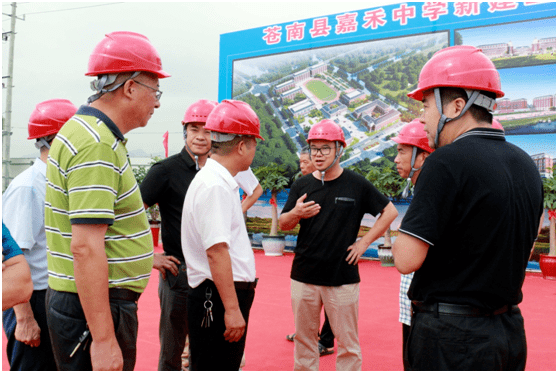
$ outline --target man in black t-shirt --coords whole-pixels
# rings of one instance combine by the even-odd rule
[[[140,189],[145,208],[158,203],[160,208],[162,223],[162,238],[164,254],[155,253],[153,267],[160,271],[159,294],[161,310],[159,332],[161,350],[159,358],[158,370],[182,370],[182,361],[181,356],[185,346],[186,337],[188,333],[187,314],[188,285],[185,261],[181,245],[181,223],[184,200],[188,187],[199,169],[206,161],[211,148],[210,131],[204,129],[206,118],[218,103],[208,100],[198,100],[187,109],[182,123],[185,141],[185,146],[181,152],[154,164],[141,184]]]
[[[526,341],[522,315],[517,305],[522,301],[521,289],[530,252],[538,233],[543,207],[543,198],[541,178],[531,158],[519,148],[506,142],[503,131],[491,128],[496,99],[505,95],[500,89],[499,75],[493,64],[479,49],[469,46],[454,46],[435,53],[422,69],[417,89],[408,95],[424,103],[424,112],[420,119],[425,126],[430,146],[436,150],[426,160],[415,188],[414,198],[403,220],[393,251],[396,266],[401,273],[415,272],[408,294],[412,301],[413,313],[406,358],[412,370],[524,370],[526,361]]]
[[[311,128],[308,137],[312,162],[317,170],[297,180],[292,186],[286,203],[279,220],[281,230],[290,230],[300,222],[300,228],[291,273],[291,295],[296,328],[294,370],[319,370],[318,335],[322,304],[328,316],[334,334],[338,341],[336,370],[361,370],[362,358],[358,335],[358,305],[360,280],[357,263],[370,244],[381,236],[398,214],[394,205],[363,177],[349,170],[344,170],[339,164],[339,159],[346,144],[342,129],[331,120],[323,120]],[[380,215],[370,231],[360,240],[356,241],[361,222],[365,213]]]
[[[324,312],[325,318],[321,331],[319,334],[319,340],[318,347],[320,356],[324,356],[329,355],[334,353],[334,337],[328,318],[327,313]],[[316,169],[312,163],[310,156],[310,149],[306,146],[301,150],[299,160],[301,175],[304,176],[311,173],[315,171]],[[291,342],[294,342],[295,332],[286,336],[286,339]]]

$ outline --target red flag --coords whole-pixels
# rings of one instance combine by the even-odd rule
[[[163,134],[163,144],[165,151],[165,158],[168,157],[168,139],[169,133],[167,130],[167,132]]]

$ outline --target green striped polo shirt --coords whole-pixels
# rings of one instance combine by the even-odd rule
[[[109,287],[119,287],[141,293],[145,288],[152,270],[153,258],[153,243],[150,229],[139,189],[128,159],[123,136],[112,120],[99,110],[83,105],[78,111],[61,129],[52,144],[47,163],[47,182],[45,206],[45,227],[48,248],[47,252],[49,279],[49,285],[53,290],[77,293],[74,276],[73,257],[70,247],[72,235],[71,224],[109,224],[105,237],[105,250],[108,261]]]

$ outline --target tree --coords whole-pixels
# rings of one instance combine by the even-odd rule
[[[272,108],[273,107],[271,107],[268,105],[265,106],[267,113],[268,111],[269,115],[273,116],[274,112]]]
[[[462,45],[463,43],[463,38],[460,32],[459,31],[455,31],[455,45]]]
[[[400,195],[404,188],[404,181],[393,168],[387,167],[381,168],[373,167],[365,177],[368,180],[373,183],[378,190],[387,197],[392,199],[397,196]],[[392,247],[391,236],[391,230],[389,226],[384,235],[384,246],[388,247]]]
[[[294,103],[300,102],[301,101],[305,99],[306,99],[306,95],[303,93],[297,93],[294,98]]]
[[[139,186],[146,176],[148,172],[147,166],[142,165],[131,169],[138,185]],[[158,204],[154,204],[154,205],[147,208],[146,212],[148,216],[148,220],[151,222],[160,222],[160,213]],[[152,158],[149,168],[156,163],[162,160],[162,158],[156,156]]]
[[[273,162],[268,165],[254,169],[254,174],[258,179],[263,190],[269,190],[271,193],[270,203],[272,208],[272,221],[270,233],[270,236],[277,236],[278,230],[277,194],[287,186],[289,180],[285,175],[285,169]]]
[[[556,165],[553,165],[552,170],[552,177],[543,179],[544,201],[544,208],[549,209],[550,231],[550,244],[549,255],[556,256],[556,220],[555,216],[556,206]]]

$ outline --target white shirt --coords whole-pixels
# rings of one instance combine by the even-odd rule
[[[239,186],[247,195],[249,198],[253,193],[253,192],[259,184],[258,180],[251,169],[252,168],[248,168],[248,170],[239,172],[234,178],[236,182],[237,182]]]
[[[205,165],[196,175],[189,187],[185,198],[182,219],[181,234],[182,248],[187,266],[188,283],[193,289],[207,279],[213,280],[208,261],[206,250],[218,243],[226,243],[228,247],[230,256],[234,281],[247,282],[255,282],[255,260],[244,221],[239,195],[239,187],[228,170],[213,159],[208,159]]]
[[[46,189],[46,163],[37,158],[32,166],[14,178],[2,196],[2,214],[3,222],[10,231],[13,238],[21,249],[30,268],[34,290],[43,290],[47,288],[48,284],[47,253],[47,245],[44,220],[44,209]]]

